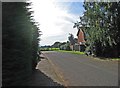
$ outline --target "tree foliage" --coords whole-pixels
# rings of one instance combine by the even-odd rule
[[[2,48],[3,55],[2,64],[3,62],[2,69],[2,84],[3,86],[16,85],[20,85],[23,80],[24,80],[32,74],[33,69],[35,69],[36,60],[37,56],[38,45],[39,39],[38,40],[39,34],[39,29],[34,21],[31,17],[32,11],[28,11],[30,10],[26,7],[30,5],[30,3],[20,2],[3,2],[2,5],[2,29],[3,29],[2,33],[3,37]]]
[[[60,42],[55,42],[52,46],[52,47],[57,48],[59,48],[61,44]]]
[[[73,34],[69,34],[68,40],[69,40],[71,45],[74,45],[75,43],[74,37]]]
[[[87,41],[86,42],[88,46],[92,51],[92,52],[98,56],[112,57],[112,56],[116,57],[120,56],[120,48],[119,50],[120,42],[120,29],[119,25],[120,21],[120,2],[84,2],[84,6],[85,10],[84,14],[81,18],[80,16],[80,22],[83,28],[85,33],[86,33],[86,37]]]

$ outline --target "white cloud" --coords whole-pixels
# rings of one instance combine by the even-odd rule
[[[71,22],[75,22],[78,18],[79,17],[73,14],[68,13],[69,9],[69,6],[64,6],[60,4],[58,3],[60,2],[54,2],[54,0],[29,0],[33,2],[32,9],[33,7],[34,14],[33,14],[36,21],[39,22],[40,26],[40,30],[42,31],[43,35],[42,34],[40,44],[43,45],[47,45],[52,44],[56,41],[66,41],[69,39],[67,38],[69,33],[73,33],[76,37],[77,29],[73,29],[73,23]]]

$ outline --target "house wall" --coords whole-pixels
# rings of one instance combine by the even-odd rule
[[[70,49],[73,50],[74,50],[73,47],[73,45],[70,45]]]
[[[75,51],[79,51],[80,47],[80,45],[74,45],[74,49]]]
[[[83,29],[79,29],[78,33],[77,37],[78,35],[78,44],[80,45],[76,46],[79,50],[79,51],[84,52],[85,51],[85,47],[84,42],[85,44],[85,40],[84,37],[85,39],[84,32],[81,30]]]
[[[81,43],[86,41],[84,39],[84,34],[82,30],[80,30],[78,36],[78,41],[79,45],[81,41]]]

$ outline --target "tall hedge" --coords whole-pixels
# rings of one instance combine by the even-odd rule
[[[28,11],[29,9],[26,7],[30,5],[29,3],[21,2],[3,2],[2,5],[2,42],[2,79],[2,85],[5,86],[16,85],[20,85],[21,82],[27,78],[32,74],[33,69],[35,69],[35,65],[32,64],[36,64],[37,52],[38,45],[39,39],[38,41],[39,34],[39,30],[36,24],[31,17],[32,12]]]

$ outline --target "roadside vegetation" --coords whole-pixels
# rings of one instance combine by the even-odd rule
[[[22,2],[3,2],[2,5],[2,41],[3,39],[2,44],[2,85],[3,87],[8,86],[20,86],[24,80],[25,80],[31,76],[37,64],[37,62],[38,56],[37,58],[38,45],[39,39],[38,39],[40,31],[38,27],[38,25],[32,18],[32,14],[33,12],[27,7],[31,4],[30,3]]]
[[[57,48],[39,48],[41,52],[42,51],[57,51],[61,49]]]
[[[39,48],[41,52],[42,51],[55,51],[68,53],[77,54],[82,54],[80,55],[85,54],[84,52],[76,51],[71,51],[65,50],[61,50],[58,48]]]
[[[98,57],[115,58],[120,58],[120,23],[120,1],[118,2],[84,2],[84,6],[83,4],[85,10],[84,15],[80,17],[80,21],[75,23],[75,25],[79,26],[77,28],[81,27],[80,26],[81,24],[82,28],[82,29],[86,35],[86,49],[91,51],[91,53]]]
[[[77,54],[84,55],[85,53],[84,52],[76,51],[71,51],[59,50],[59,52],[63,52],[68,53]]]

